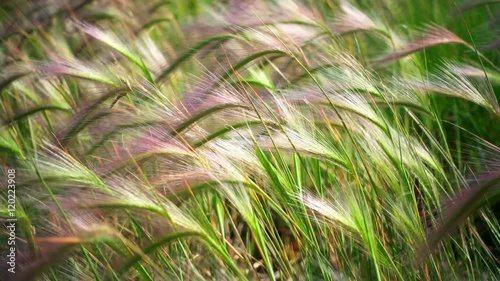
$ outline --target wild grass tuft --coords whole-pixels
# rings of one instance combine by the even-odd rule
[[[16,168],[18,273],[13,277],[5,270],[4,280],[162,280],[498,280],[498,255],[500,240],[498,217],[499,172],[496,157],[500,146],[497,54],[481,47],[493,36],[485,26],[494,22],[495,3],[442,1],[434,4],[415,1],[227,1],[191,0],[187,1],[79,1],[70,4],[57,1],[23,1],[24,5],[0,4],[0,159],[3,180],[8,169]],[[2,203],[6,203],[6,181],[2,181]],[[7,219],[7,204],[1,204],[0,215]],[[485,32],[482,42],[477,42],[479,29]]]

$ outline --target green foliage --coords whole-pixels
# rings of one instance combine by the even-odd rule
[[[4,180],[8,169],[16,168],[16,214],[18,222],[19,280],[497,280],[499,276],[500,225],[498,221],[500,124],[498,56],[495,13],[500,8],[495,1],[470,1],[459,4],[453,1],[198,1],[24,1],[18,5],[0,4],[0,127],[0,162]],[[2,181],[0,217],[7,217],[6,182]]]

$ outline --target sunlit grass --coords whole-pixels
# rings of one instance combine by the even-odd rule
[[[498,157],[500,114],[497,93],[499,78],[496,54],[483,48],[492,42],[477,42],[474,32],[485,31],[484,41],[491,37],[478,15],[489,15],[496,5],[448,4],[374,2],[320,1],[255,1],[226,4],[192,0],[151,3],[140,1],[81,1],[80,6],[53,2],[42,8],[28,1],[24,8],[2,4],[0,94],[1,105],[0,160],[4,169],[15,168],[19,177],[17,185],[19,280],[494,280],[500,276],[497,254],[500,243],[500,228],[496,213],[499,195]],[[414,24],[420,10],[435,10],[421,16],[422,23]],[[1,207],[0,214],[7,217],[7,208]],[[24,10],[11,17],[7,12]]]

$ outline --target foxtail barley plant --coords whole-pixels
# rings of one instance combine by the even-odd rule
[[[500,133],[498,27],[499,4],[495,1],[292,1],[220,1],[202,0],[156,1],[20,0],[0,4],[0,163],[2,167],[2,190],[0,214],[5,224],[9,216],[6,171],[16,169],[16,274],[7,271],[7,260],[2,260],[2,280],[499,280]],[[1,259],[6,259],[8,231],[1,231]]]

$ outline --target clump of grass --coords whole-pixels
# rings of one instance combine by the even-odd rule
[[[499,121],[499,108],[496,95],[498,76],[493,54],[479,52],[472,37],[464,37],[471,28],[458,29],[456,24],[477,22],[473,19],[449,16],[440,21],[430,16],[425,30],[408,20],[409,30],[398,28],[401,20],[379,3],[371,11],[344,1],[314,3],[257,1],[244,7],[194,0],[155,3],[127,2],[124,6],[101,1],[84,1],[75,6],[53,4],[41,21],[36,21],[36,5],[27,5],[26,24],[13,29],[14,18],[2,21],[2,76],[0,81],[2,122],[0,140],[0,160],[4,168],[16,168],[19,175],[16,216],[21,219],[19,233],[20,279],[94,280],[350,280],[493,280],[500,274],[493,248],[500,244],[499,226],[493,211],[498,200],[498,171],[484,159],[499,140],[481,125]],[[486,176],[464,191],[467,183],[466,169]],[[402,8],[413,17],[419,4],[411,2]],[[211,7],[215,13],[200,14],[201,7]],[[124,14],[134,15],[134,21],[124,21]],[[466,135],[476,135],[475,142],[467,139]]]

